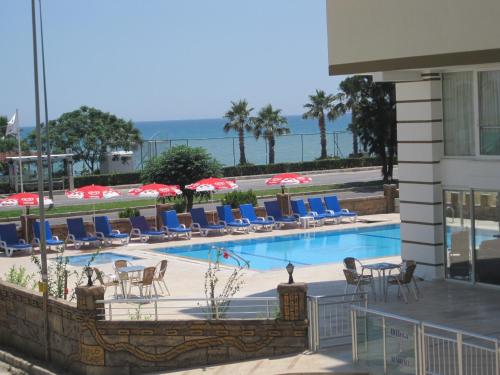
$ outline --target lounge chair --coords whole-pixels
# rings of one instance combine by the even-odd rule
[[[33,247],[31,244],[27,244],[24,239],[18,238],[16,225],[13,223],[9,224],[4,224],[0,225],[0,249],[3,249],[8,257],[12,256],[14,251],[27,250],[31,253],[33,252]]]
[[[241,219],[235,219],[230,205],[224,205],[222,206],[218,206],[216,207],[219,219],[219,223],[223,225],[226,229],[226,231],[232,232],[236,231],[240,231],[244,233],[249,233],[251,226],[249,222],[245,222]]]
[[[330,210],[325,209],[325,208],[321,199],[322,198],[315,197],[317,198],[308,198],[309,207],[311,212],[314,212],[323,217],[325,221],[330,220],[331,220],[335,223],[339,223],[341,221],[342,215],[341,213],[334,212]]]
[[[268,216],[267,219],[274,221],[277,225],[282,226],[291,224],[297,226],[300,224],[296,217],[290,216],[286,216],[282,215],[279,205],[278,200],[273,201],[268,201],[264,202],[265,208]]]
[[[130,218],[130,222],[132,227],[130,234],[130,239],[134,236],[138,236],[141,242],[145,243],[151,238],[155,238],[164,239],[166,234],[162,231],[158,231],[156,227],[151,227],[144,216],[136,216]]]
[[[96,235],[105,245],[107,244],[111,245],[114,240],[118,240],[123,245],[128,244],[129,240],[129,235],[125,233],[122,233],[118,230],[113,230],[109,221],[108,216],[97,216],[94,220],[95,223]]]
[[[356,212],[352,212],[347,209],[342,209],[340,206],[338,199],[336,195],[332,195],[334,196],[325,196],[324,199],[325,204],[327,209],[333,211],[333,213],[340,213],[341,215],[341,219],[344,217],[349,218],[354,223],[357,219],[358,214]]]
[[[264,230],[268,230],[272,231],[276,223],[272,220],[267,219],[263,217],[257,217],[254,208],[252,204],[241,204],[239,208],[241,216],[243,221],[249,223],[254,230],[259,227]]]
[[[89,246],[94,245],[101,242],[99,238],[91,235],[87,233],[84,225],[83,218],[68,218],[67,221],[68,234],[67,241],[74,244],[75,249],[79,249],[82,245],[89,244]]]
[[[408,293],[413,292],[415,300],[418,300],[418,296],[416,287],[412,289],[410,287],[412,282],[416,284],[414,278],[414,272],[416,268],[416,263],[408,261],[402,265],[405,266],[401,269],[399,275],[390,275],[390,271],[387,278],[386,291],[385,295],[387,296],[387,292],[390,286],[398,286],[398,297],[401,293],[406,304],[408,302],[407,294],[404,289],[407,289]]]
[[[190,213],[192,220],[191,229],[199,231],[201,236],[207,236],[211,232],[216,232],[223,233],[225,229],[225,226],[220,224],[209,223],[206,218],[204,208],[191,208]]]
[[[55,246],[64,246],[65,242],[61,240],[56,236],[55,237],[52,233],[50,224],[46,219],[45,224],[45,229],[46,247],[50,249],[50,247]],[[40,226],[40,221],[34,221],[32,227],[34,235],[33,242],[34,246],[40,247],[41,242],[40,239],[41,235]]]
[[[290,201],[293,214],[297,219],[302,220],[307,220],[307,225],[311,224],[315,226],[324,224],[324,216],[318,214],[314,212],[307,212],[305,205],[303,200],[292,200]]]
[[[160,214],[162,221],[164,225],[162,226],[161,230],[165,232],[167,236],[173,239],[174,234],[177,238],[182,235],[183,235],[190,240],[192,231],[190,228],[186,228],[185,224],[180,224],[175,210],[170,210],[168,211],[162,211]]]

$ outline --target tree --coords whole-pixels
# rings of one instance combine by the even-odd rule
[[[335,120],[335,113],[332,109],[334,101],[334,95],[328,95],[322,90],[316,90],[315,95],[309,95],[309,102],[303,106],[308,110],[303,115],[304,120],[305,119],[313,118],[318,120],[318,124],[320,132],[320,136],[321,152],[320,159],[325,159],[328,157],[327,152],[326,126],[325,119],[325,114],[329,113],[329,120]]]
[[[285,126],[289,123],[286,118],[280,115],[281,109],[274,110],[271,103],[260,110],[257,117],[254,120],[254,135],[257,140],[262,136],[268,143],[269,149],[269,164],[274,164],[275,160],[275,138],[290,133],[290,129]]]
[[[135,128],[133,122],[121,119],[114,115],[91,107],[83,106],[77,110],[62,114],[57,120],[49,122],[52,151],[63,153],[69,147],[74,154],[74,160],[77,162],[82,161],[88,170],[92,173],[96,172],[104,155],[107,151],[119,149],[127,151],[131,149],[136,145],[142,142],[139,130]],[[28,140],[33,148],[35,145],[35,135],[33,131]]]
[[[371,76],[354,76],[346,79],[340,83],[340,92],[336,97],[337,103],[333,109],[338,113],[352,112],[352,123],[356,129],[364,148],[380,157],[382,164],[382,176],[385,183],[392,181],[394,159],[396,152],[397,140],[395,87],[394,83],[375,83]]]
[[[4,116],[0,116],[0,152],[5,153],[11,152],[17,156],[18,150],[18,143],[17,139],[15,135],[10,135],[6,136],[5,134],[8,122],[8,118]],[[24,140],[21,140],[21,149],[24,151],[28,151],[28,146]]]
[[[183,192],[183,196],[187,203],[187,210],[191,209],[193,205],[193,201],[195,192],[184,187],[203,178],[214,177],[218,177],[222,175],[222,165],[210,155],[204,148],[200,147],[195,148],[183,145],[179,145],[171,148],[158,156],[147,161],[140,177],[144,183],[152,182],[179,185]]]
[[[252,130],[252,121],[250,114],[253,110],[253,108],[249,108],[247,100],[240,100],[237,102],[231,102],[231,106],[230,110],[225,113],[224,118],[228,119],[228,121],[224,126],[223,131],[227,133],[232,130],[238,132],[239,144],[239,149],[240,153],[239,162],[240,165],[248,164],[247,163],[245,152],[244,133]]]

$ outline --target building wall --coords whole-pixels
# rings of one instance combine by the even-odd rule
[[[500,61],[500,39],[492,36],[500,36],[500,24],[497,19],[500,12],[500,2],[496,0],[421,0],[417,1],[401,0],[327,0],[329,62],[331,74],[365,73],[369,72],[482,63]]]

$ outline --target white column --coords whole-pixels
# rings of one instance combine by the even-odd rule
[[[398,147],[402,252],[402,259],[415,260],[417,263],[416,274],[427,279],[438,279],[444,277],[443,220],[442,190],[441,177],[441,160],[443,153],[443,137],[441,91],[441,80],[439,74],[422,74],[422,81],[396,83]]]

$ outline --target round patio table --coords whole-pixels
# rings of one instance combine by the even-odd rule
[[[399,264],[390,263],[386,262],[382,262],[378,263],[363,265],[363,270],[368,269],[366,270],[375,271],[378,273],[379,285],[379,292],[382,299],[383,295],[383,301],[387,300],[386,290],[385,286],[386,282],[386,271],[389,270],[400,268]]]
[[[117,268],[117,272],[121,273],[125,273],[129,274],[133,273],[137,273],[137,278],[139,278],[141,272],[147,267],[140,265],[133,265],[131,266]],[[125,299],[126,295],[126,289],[125,282],[126,281],[121,278],[120,279],[123,296]]]

